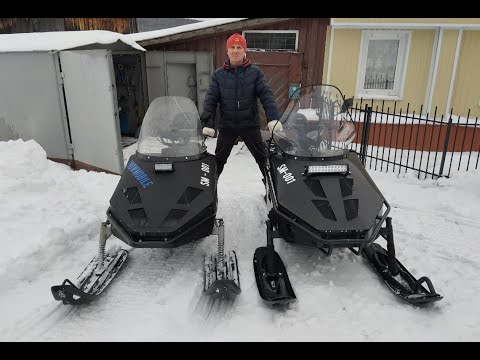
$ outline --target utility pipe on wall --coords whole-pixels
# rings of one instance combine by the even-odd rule
[[[451,103],[452,99],[453,89],[455,85],[459,55],[462,39],[463,33],[463,29],[460,29],[458,34],[454,62],[452,70],[451,78],[448,97],[445,112],[445,114],[450,113]]]

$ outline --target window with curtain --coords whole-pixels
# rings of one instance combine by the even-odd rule
[[[407,69],[407,60],[411,34],[409,31],[379,30],[363,30],[362,35],[359,63],[359,71],[357,77],[356,97],[383,99],[392,99],[397,100],[402,98],[406,71]]]

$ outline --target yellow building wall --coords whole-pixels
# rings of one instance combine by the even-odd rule
[[[402,100],[397,102],[397,109],[401,109],[405,112],[409,103],[409,114],[414,112],[419,115],[421,107],[425,107],[426,94],[432,57],[432,53],[435,34],[435,30],[411,30],[411,40],[407,66]]]
[[[421,23],[432,24],[480,24],[480,18],[333,18],[334,23],[374,23],[412,23],[417,24]]]
[[[462,43],[458,61],[456,77],[451,105],[453,109],[454,114],[466,116],[470,108],[470,117],[475,117],[480,116],[480,31],[464,31],[462,37]]]
[[[396,111],[402,110],[405,113],[409,102],[409,113],[414,112],[419,113],[421,105],[425,103],[425,96],[431,62],[433,45],[435,34],[434,30],[412,30],[412,34],[403,94],[402,100],[398,100],[396,106]],[[330,74],[330,84],[335,85],[340,88],[346,97],[350,97],[355,95],[362,30],[352,29],[335,29],[334,33]],[[327,82],[328,66],[328,54],[330,47],[330,35],[331,27],[327,32],[327,36],[326,53],[324,67],[324,78]],[[380,110],[383,102],[385,110],[389,107],[392,112],[394,104],[394,100],[373,100],[373,106],[374,110],[378,104]],[[372,103],[371,99],[364,99],[363,104],[367,100],[370,105]],[[359,103],[361,99],[356,99],[355,103]]]
[[[480,30],[469,30],[464,30],[451,102],[455,115],[466,116],[470,108],[470,118],[480,116]],[[425,107],[427,101],[426,94],[430,69],[433,65],[432,58],[435,54],[433,48],[435,37],[435,29],[413,29],[412,34],[402,101],[397,101],[396,111],[406,111],[407,103],[410,103],[409,112],[419,113],[420,107],[424,105],[423,112],[428,111]],[[335,28],[334,33],[330,73],[330,84],[338,86],[347,98],[355,95],[361,37],[361,29],[341,29]],[[437,106],[437,118],[445,113],[452,73],[458,36],[458,30],[443,30],[437,69],[432,97],[432,101],[429,113],[432,117]],[[444,24],[480,24],[480,18],[334,18],[334,23],[344,22],[369,23],[421,23]],[[325,83],[327,82],[331,27],[327,28],[323,78]],[[384,111],[389,107],[392,112],[394,101],[385,100]],[[382,104],[382,100],[374,100],[372,108]],[[372,100],[367,100],[370,105]]]
[[[356,79],[358,65],[358,61],[360,49],[361,31],[357,30],[335,29],[334,32],[330,74],[330,79],[329,84],[337,86],[347,98],[355,95]],[[327,36],[327,52],[328,52],[330,41],[330,34],[328,31]],[[325,66],[325,74],[324,78],[327,82],[327,66]],[[326,55],[327,60],[328,62],[328,55]]]
[[[431,114],[435,112],[435,107],[437,107],[437,116],[445,114],[451,78],[458,35],[458,30],[444,30],[443,35],[435,83],[431,107]]]

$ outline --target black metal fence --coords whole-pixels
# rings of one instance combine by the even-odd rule
[[[418,116],[414,111],[410,114],[409,103],[404,114],[401,109],[397,112],[395,102],[392,110],[383,103],[373,110],[372,105],[361,103],[351,109],[352,117],[356,124],[358,133],[350,148],[358,152],[365,168],[388,172],[416,171],[419,177],[428,178],[449,177],[452,171],[465,171],[478,168],[480,153],[480,124],[478,124],[478,117],[470,118],[470,109],[467,116],[445,115],[437,116],[437,107],[430,118],[428,113],[423,115],[423,105]]]
[[[376,75],[375,77],[370,77],[366,79],[365,78],[364,87],[366,89],[393,89],[394,81],[393,79],[389,79],[387,78],[389,77]]]

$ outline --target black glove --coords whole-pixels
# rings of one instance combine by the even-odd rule
[[[207,124],[211,118],[211,113],[206,111],[203,111],[201,115],[200,114],[200,119],[204,127],[209,125]]]

